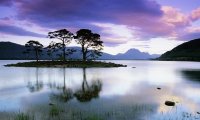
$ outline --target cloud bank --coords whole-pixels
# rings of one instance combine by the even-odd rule
[[[38,32],[38,33],[30,31],[20,26],[16,23],[25,22],[36,25],[47,30],[54,30],[64,28],[66,28],[74,32],[81,28],[87,28],[92,30],[97,33],[101,34],[103,40],[107,46],[117,46],[122,44],[126,44],[131,41],[148,41],[153,39],[151,38],[173,38],[174,40],[183,41],[189,40],[200,37],[200,29],[193,26],[194,22],[198,21],[200,18],[200,8],[197,8],[187,14],[182,12],[181,9],[175,8],[171,6],[163,6],[154,0],[103,0],[99,1],[93,0],[55,0],[51,1],[47,0],[0,0],[0,6],[8,7],[12,7],[15,11],[15,16],[9,16],[9,14],[7,18],[1,18],[0,23],[0,33],[22,36],[44,37],[44,35]]]

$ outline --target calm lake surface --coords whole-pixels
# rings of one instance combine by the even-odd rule
[[[184,119],[193,120],[200,119],[200,62],[181,62],[159,61],[137,61],[133,60],[127,61],[126,60],[112,61],[111,62],[128,65],[127,67],[117,68],[88,68],[84,69],[78,68],[34,68],[12,67],[4,67],[3,65],[10,63],[16,63],[20,61],[4,61],[0,61],[0,110],[1,112],[0,117],[5,117],[8,113],[21,111],[24,112],[29,112],[38,116],[38,119],[42,119],[42,114],[49,113],[48,111],[52,105],[51,104],[60,106],[64,109],[62,114],[75,118],[81,114],[86,118],[91,115],[100,119],[115,120],[127,119],[130,120],[136,119],[137,120],[165,120],[180,120]],[[172,101],[177,104],[173,107],[165,105],[165,101]],[[4,115],[3,112],[7,112]]]

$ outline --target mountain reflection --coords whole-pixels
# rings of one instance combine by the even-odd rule
[[[55,83],[49,83],[48,86],[52,89],[56,89],[56,91],[51,93],[50,98],[50,99],[55,100],[59,100],[61,102],[67,102],[75,97],[78,101],[83,102],[88,102],[94,98],[98,98],[99,96],[99,94],[102,88],[102,83],[101,81],[97,79],[98,80],[92,80],[90,84],[88,83],[86,75],[86,70],[85,68],[81,69],[83,70],[82,74],[83,74],[82,82],[80,88],[73,90],[73,88],[68,88],[66,84],[69,82],[66,82],[66,71],[64,67],[63,69],[63,84],[61,85],[59,85]]]
[[[39,78],[39,68],[36,68],[35,74],[36,78],[36,81],[35,82],[29,81],[28,82],[27,88],[28,88],[30,92],[36,92],[42,90],[43,86],[43,81],[40,81]]]
[[[200,70],[183,70],[182,72],[184,76],[188,78],[190,80],[195,81],[199,81],[200,83]]]

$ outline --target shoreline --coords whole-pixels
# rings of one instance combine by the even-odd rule
[[[33,61],[29,62],[21,62],[14,64],[7,64],[3,66],[8,67],[47,67],[60,68],[64,68],[62,67],[67,68],[103,68],[120,67],[127,67],[127,65],[113,63],[111,62],[94,61],[84,61],[86,62],[82,61],[41,61],[35,62],[37,61]]]

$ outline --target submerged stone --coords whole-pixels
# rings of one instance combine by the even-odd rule
[[[175,106],[175,102],[169,101],[165,101],[165,105],[170,106]]]
[[[49,103],[50,107],[51,106],[55,105],[53,103]]]
[[[161,88],[159,87],[156,88],[159,90],[161,90]]]

